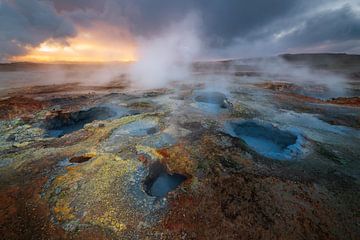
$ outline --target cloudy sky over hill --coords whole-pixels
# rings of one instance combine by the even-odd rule
[[[160,34],[190,15],[195,19],[191,28],[195,29],[207,51],[203,52],[203,56],[219,58],[270,55],[287,52],[337,52],[360,53],[360,0],[316,0],[312,1],[296,0],[258,0],[246,1],[230,0],[226,1],[220,0],[185,0],[181,1],[169,0],[107,0],[103,1],[93,0],[0,0],[0,57],[3,61],[28,59],[20,57],[26,56],[35,60],[57,60],[55,56],[63,56],[64,60],[84,60],[81,55],[102,56],[100,60],[136,60],[136,40],[151,38]]]

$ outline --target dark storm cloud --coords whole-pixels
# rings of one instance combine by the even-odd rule
[[[77,14],[71,14],[72,18],[81,21],[83,17],[88,20],[94,17],[102,20],[106,20],[114,24],[127,25],[133,33],[141,35],[148,35],[155,34],[170,23],[177,22],[190,12],[196,12],[203,21],[203,30],[206,35],[221,42],[229,43],[234,38],[240,36],[246,36],[259,28],[291,13],[302,8],[301,0],[273,0],[269,1],[257,0],[248,1],[230,0],[226,1],[218,0],[184,0],[180,1],[170,0],[154,0],[150,1],[146,0],[109,0],[104,4],[99,4],[99,1],[91,0],[76,0],[72,1],[68,0],[52,0],[59,11],[73,11]],[[84,12],[85,6],[92,11]]]
[[[53,2],[56,9],[61,12],[62,11],[71,11],[79,9],[84,9],[82,10],[91,9],[98,11],[102,11],[104,7],[106,1],[98,0],[51,0],[49,1]]]
[[[58,15],[52,5],[46,2],[34,0],[0,0],[0,60],[5,59],[10,56],[17,55],[23,53],[26,45],[31,46],[35,46],[47,39],[52,38],[57,39],[61,39],[75,34],[75,30],[71,22]]]
[[[286,16],[298,7],[298,1],[290,1],[276,0],[268,1],[256,0],[244,2],[242,1],[232,0],[227,2],[228,4],[223,4],[223,1],[200,1],[203,8],[202,14],[205,22],[207,23],[206,32],[211,35],[226,42],[229,42],[233,39],[240,36],[245,38],[265,25],[270,24],[277,19],[282,18]]]
[[[300,27],[284,39],[288,42],[295,46],[306,46],[319,43],[326,42],[334,42],[352,40],[360,40],[360,16],[352,10],[350,6],[346,5],[339,9],[326,11],[319,14],[310,18],[305,20],[303,26]]]
[[[260,0],[245,1],[233,0],[184,0],[180,1],[174,0],[135,0],[109,0],[105,1],[91,0],[49,0],[54,2],[59,12],[67,12],[68,16],[76,22],[85,25],[96,19],[127,28],[135,35],[148,36],[155,35],[170,24],[179,21],[190,12],[195,12],[202,19],[202,31],[211,47],[226,47],[240,41],[257,41],[261,40],[272,41],[271,37],[275,34],[295,26],[301,21],[305,27],[299,29],[281,40],[285,47],[300,46],[319,43],[328,40],[340,40],[345,41],[352,40],[358,33],[358,18],[349,5],[336,10],[330,10],[318,11],[315,15],[306,14],[312,10],[332,3],[337,4],[342,1],[332,0],[315,0],[311,1],[293,0],[270,0],[266,1]]]

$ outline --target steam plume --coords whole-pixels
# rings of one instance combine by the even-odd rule
[[[183,79],[189,76],[191,70],[190,68],[193,61],[199,56],[201,49],[201,45],[199,29],[199,20],[194,14],[190,14],[182,21],[180,23],[174,24],[158,35],[149,39],[141,38],[138,39],[138,60],[133,66],[130,71],[130,76],[135,86],[141,88],[154,88],[163,87],[170,81]]]

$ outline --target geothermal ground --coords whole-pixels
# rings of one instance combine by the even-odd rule
[[[21,85],[14,87],[9,84],[1,89],[0,113],[0,230],[2,239],[360,239],[360,181],[360,57],[346,55],[288,55],[273,59],[259,59],[205,63],[195,63],[190,79],[170,82],[164,88],[145,90],[132,88],[124,75],[107,84],[96,85],[77,83],[31,85],[20,79]],[[2,76],[28,76],[35,79],[44,73],[32,65],[11,64],[1,66]],[[272,64],[281,60],[281,64]]]

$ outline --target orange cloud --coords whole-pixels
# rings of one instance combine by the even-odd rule
[[[103,23],[93,23],[90,28],[78,28],[78,33],[76,37],[67,39],[66,43],[54,41],[50,38],[36,47],[26,47],[27,51],[27,54],[22,56],[15,56],[10,59],[12,61],[43,62],[102,62],[125,61],[136,61],[136,46],[130,34],[125,30],[120,29],[116,27],[107,25]]]

